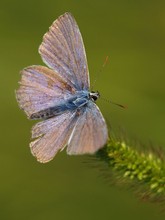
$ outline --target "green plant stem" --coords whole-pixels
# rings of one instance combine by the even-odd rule
[[[141,192],[141,196],[142,194],[144,198],[144,195],[152,201],[160,201],[164,200],[165,196],[165,164],[164,160],[151,150],[144,152],[134,147],[129,146],[125,141],[110,140],[106,147],[100,150],[96,155],[99,159],[107,163],[110,169],[110,171],[114,173],[116,177],[116,180],[120,180],[119,182],[126,183],[133,186],[135,190]]]

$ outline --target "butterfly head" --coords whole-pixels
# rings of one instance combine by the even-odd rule
[[[100,97],[100,93],[97,91],[96,92],[92,91],[89,93],[89,98],[94,102]]]

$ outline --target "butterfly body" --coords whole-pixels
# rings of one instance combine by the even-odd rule
[[[56,105],[40,111],[32,114],[30,117],[30,119],[45,119],[43,120],[62,114],[66,111],[70,111],[79,110],[79,109],[89,104],[87,103],[92,101],[92,102],[96,101],[97,93],[91,93],[87,91],[79,91],[74,95],[69,98],[65,99],[67,100],[60,101],[62,102],[58,104],[60,105]]]
[[[30,144],[31,153],[36,157],[39,162],[45,163],[53,159],[53,158],[59,150],[63,150],[67,145],[67,154],[92,154],[105,145],[108,138],[108,130],[104,119],[100,111],[95,102],[99,96],[99,92],[90,92],[90,84],[88,68],[84,46],[80,31],[76,22],[72,15],[70,13],[66,13],[55,20],[47,33],[43,36],[43,41],[39,48],[39,52],[44,62],[48,67],[36,65],[30,66],[21,71],[21,76],[20,86],[16,93],[16,97],[19,104],[20,108],[24,110],[29,119],[40,119],[42,120],[32,127],[32,141]]]

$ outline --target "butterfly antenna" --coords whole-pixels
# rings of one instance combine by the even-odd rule
[[[91,87],[91,91],[92,91],[95,84],[97,80],[101,73],[102,73],[103,69],[108,61],[109,57],[107,55],[105,59],[105,60],[102,66],[97,75],[97,79],[96,77]]]
[[[127,108],[127,106],[120,104],[117,103],[110,100],[105,99],[101,97],[101,99],[107,102],[115,105],[125,109]]]

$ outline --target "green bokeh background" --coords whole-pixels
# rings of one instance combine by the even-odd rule
[[[35,0],[23,1],[2,0],[0,6],[0,98],[1,102],[0,111],[1,144],[0,153],[0,219],[5,220],[46,220],[59,219],[57,220],[87,219],[98,220],[103,219],[152,220],[165,218],[156,206],[139,201],[132,193],[109,185],[101,175],[99,167],[93,168],[86,162],[86,156],[67,156],[65,152],[59,153],[53,161],[47,164],[39,164],[31,154],[28,146],[30,138],[30,129],[34,123],[27,120],[25,116],[16,103],[14,91],[18,86],[18,82],[20,78],[19,71],[26,66],[34,64],[43,64],[37,50],[42,40],[43,35],[54,20],[60,15],[67,11],[72,12],[78,22],[85,44],[90,71],[91,83],[95,79],[107,54],[110,59],[94,87],[101,92],[102,97],[127,105],[127,110],[122,110],[101,100],[97,103],[113,128],[122,127],[127,132],[128,138],[133,136],[144,143],[150,141],[156,146],[160,144],[165,147],[164,133],[165,129],[165,41],[165,1],[158,0],[134,1],[123,0],[81,1],[55,0],[39,1]]]

